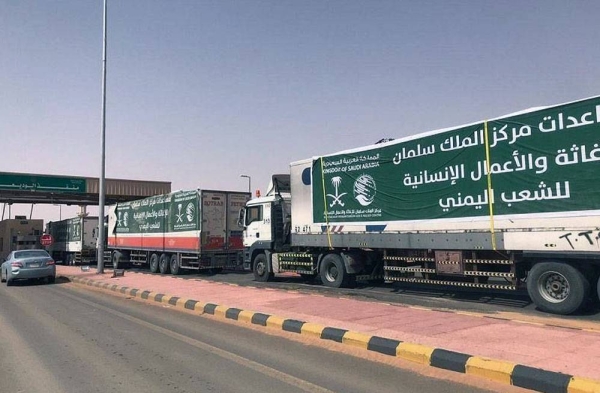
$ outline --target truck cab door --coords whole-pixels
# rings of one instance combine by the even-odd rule
[[[265,204],[246,206],[244,241],[244,247],[250,247],[257,242],[271,242],[271,211],[270,204]]]

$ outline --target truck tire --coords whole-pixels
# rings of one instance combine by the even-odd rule
[[[261,253],[262,254],[257,255],[254,260],[253,269],[255,281],[262,282],[266,282],[273,278],[274,274],[268,271],[267,259],[265,254]]]
[[[556,314],[567,315],[576,311],[584,305],[590,294],[590,283],[578,269],[571,265],[565,263],[555,262],[543,262],[535,264],[529,272],[527,279],[527,288],[529,295],[534,303],[540,310]]]
[[[600,300],[600,278],[598,278],[597,287],[597,295]]]
[[[348,282],[349,276],[345,270],[344,264],[340,255],[332,253],[324,256],[320,265],[320,276],[322,283],[326,286],[334,288],[338,288],[346,286]]]
[[[177,254],[173,254],[171,257],[169,262],[171,274],[173,275],[177,275],[180,273],[180,269],[179,258]]]
[[[153,253],[150,258],[149,264],[149,268],[151,273],[157,273],[159,270],[159,256],[155,253]]]
[[[160,257],[159,262],[159,270],[161,274],[168,274],[170,269],[169,270],[169,265],[170,259],[168,254],[163,253]]]

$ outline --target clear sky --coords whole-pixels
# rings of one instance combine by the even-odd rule
[[[272,0],[109,0],[106,150],[106,177],[171,181],[173,189],[200,188],[246,190],[249,182],[239,174],[251,175],[253,189],[265,190],[271,174],[288,172],[289,162],[374,143],[385,136],[395,138],[477,121],[536,106],[557,104],[600,94],[600,1],[494,1]],[[0,130],[2,153],[0,171],[89,176],[100,176],[102,0],[0,0]],[[59,207],[35,207],[34,216],[48,220],[58,219]],[[12,214],[29,214],[30,206],[13,206]],[[76,209],[64,207],[61,218],[74,214]]]

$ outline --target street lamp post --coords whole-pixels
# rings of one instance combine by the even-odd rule
[[[240,176],[240,177],[247,178],[248,180],[248,191],[249,193],[253,192],[251,190],[251,176],[243,174],[241,175]]]

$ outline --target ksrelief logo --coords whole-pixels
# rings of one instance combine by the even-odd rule
[[[374,179],[369,175],[363,174],[355,181],[353,190],[355,199],[363,206],[368,206],[374,201],[376,193],[376,185]]]
[[[187,204],[186,209],[186,217],[189,223],[193,222],[195,215],[195,207],[193,203],[191,202]]]

